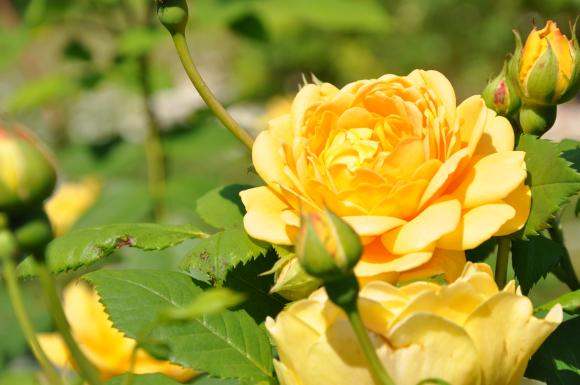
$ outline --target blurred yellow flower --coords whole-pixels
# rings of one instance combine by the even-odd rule
[[[505,235],[519,230],[527,219],[530,206],[530,190],[524,183],[526,172],[523,152],[514,151],[514,134],[509,121],[488,109],[480,96],[470,97],[457,107],[454,91],[448,80],[439,72],[417,70],[404,77],[385,75],[378,79],[357,81],[339,89],[327,83],[305,85],[296,96],[289,112],[271,121],[269,129],[260,133],[253,146],[253,161],[256,171],[268,185],[243,191],[241,197],[247,211],[244,220],[245,229],[252,237],[276,244],[295,245],[300,207],[320,211],[325,205],[349,223],[363,239],[365,251],[354,272],[363,280],[382,279],[391,282],[444,273],[450,282],[460,274],[465,262],[464,250],[474,248],[494,235]]]
[[[113,327],[97,294],[85,284],[79,282],[71,284],[64,289],[64,310],[70,325],[72,334],[82,351],[97,368],[104,380],[131,370],[131,356],[135,345],[135,341],[126,337],[119,331]],[[195,371],[178,366],[167,361],[156,360],[140,348],[136,354],[133,372],[138,374],[153,373],[161,373],[173,378],[178,381],[186,382],[196,375]],[[38,335],[39,341],[49,358],[56,366],[64,368],[72,368],[70,354],[60,335],[56,333],[44,333]]]
[[[562,308],[557,304],[542,320],[534,317],[531,301],[520,293],[512,280],[502,292],[498,290],[488,265],[468,263],[459,278],[447,287],[420,281],[399,288],[380,281],[370,282],[360,292],[359,305],[362,317],[381,361],[397,385],[415,385],[425,378],[440,378],[454,385],[519,385],[530,357],[562,320]],[[282,385],[374,385],[373,380],[366,365],[366,361],[344,313],[328,300],[322,289],[315,292],[307,299],[296,302],[278,315],[276,321],[270,318],[266,321],[266,325],[278,348],[280,360],[274,364]]]
[[[53,227],[54,235],[59,236],[69,231],[70,229],[83,213],[91,207],[97,198],[100,192],[100,184],[95,178],[87,178],[82,181],[74,183],[70,181],[59,186],[56,191],[45,204],[45,209]]]

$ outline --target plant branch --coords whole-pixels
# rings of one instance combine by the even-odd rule
[[[49,310],[55,323],[57,329],[60,333],[71,355],[75,365],[78,369],[79,373],[86,381],[90,385],[103,385],[98,372],[91,362],[85,356],[79,347],[71,333],[70,327],[58,296],[54,280],[51,274],[44,263],[38,262],[37,267],[37,272],[45,293],[48,303]]]
[[[39,343],[31,321],[25,308],[16,273],[16,266],[13,259],[16,250],[15,241],[12,235],[7,231],[0,232],[0,257],[2,260],[4,277],[8,293],[14,313],[27,342],[33,354],[43,371],[49,383],[53,385],[62,385],[63,383],[58,373],[50,362],[46,354]]]
[[[214,114],[223,125],[239,140],[249,149],[251,150],[254,140],[231,116],[217,99],[204,81],[192,59],[190,53],[184,34],[180,32],[172,33],[172,38],[180,60],[189,78],[201,97]]]

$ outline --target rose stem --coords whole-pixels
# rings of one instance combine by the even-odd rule
[[[77,344],[70,331],[70,327],[58,296],[53,278],[51,274],[44,263],[38,261],[37,266],[37,272],[48,301],[48,306],[52,316],[53,320],[65,343],[81,376],[86,380],[89,385],[103,385],[98,372],[89,360],[84,355]],[[37,261],[42,260],[37,258]]]
[[[182,32],[173,32],[172,38],[180,60],[189,78],[201,97],[214,114],[227,129],[250,150],[254,141],[252,137],[243,129],[238,124],[225,109],[205,83],[191,57],[185,36]]]
[[[59,375],[49,360],[39,343],[31,321],[28,315],[22,299],[22,295],[19,286],[16,271],[16,267],[13,258],[16,252],[16,242],[12,234],[8,231],[2,231],[0,234],[0,258],[3,263],[3,271],[7,289],[16,318],[31,350],[37,361],[41,367],[49,383],[53,385],[62,385],[62,381]]]
[[[505,285],[507,281],[507,273],[508,267],[509,255],[511,244],[510,239],[506,238],[500,238],[498,241],[498,249],[496,258],[495,277],[495,281],[498,286],[501,290]]]

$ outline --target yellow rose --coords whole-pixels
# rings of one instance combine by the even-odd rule
[[[115,329],[97,295],[92,289],[81,283],[75,283],[68,286],[64,292],[64,309],[74,338],[83,352],[99,371],[104,380],[131,370],[131,356],[135,345],[135,341],[126,337],[119,331]],[[138,349],[136,356],[133,372],[138,374],[153,373],[161,373],[182,382],[188,381],[196,375],[195,371],[178,366],[167,361],[157,360],[141,349]],[[49,358],[56,366],[64,368],[71,368],[71,357],[59,333],[45,333],[38,336],[40,344],[47,354]]]
[[[365,251],[354,272],[363,280],[378,279],[394,281],[444,273],[450,282],[459,275],[465,262],[464,250],[474,248],[492,236],[509,234],[520,229],[527,219],[530,206],[530,189],[524,185],[526,174],[523,152],[514,151],[514,134],[509,121],[488,109],[480,96],[472,96],[456,107],[455,94],[448,80],[438,72],[417,70],[405,77],[386,75],[378,79],[357,81],[339,89],[328,83],[305,85],[295,98],[290,112],[271,121],[269,128],[257,137],[252,152],[255,169],[268,185],[243,191],[240,195],[247,211],[244,220],[245,229],[252,237],[276,244],[291,245],[295,243],[300,209],[319,210],[326,206],[349,223],[363,239]]]
[[[539,30],[535,27],[528,36],[521,53],[516,52],[516,64],[519,70],[517,76],[523,96],[531,103],[542,104],[553,104],[565,102],[575,96],[578,90],[580,65],[578,46],[577,42],[569,40],[561,32],[553,21],[549,20],[544,28]]]
[[[70,229],[83,213],[87,211],[94,203],[100,191],[100,184],[96,179],[88,178],[80,182],[75,183],[71,182],[65,183],[59,186],[56,191],[45,204],[45,209],[53,228],[55,235],[59,236],[69,231]]]
[[[562,308],[557,304],[543,320],[534,317],[531,301],[517,290],[512,280],[502,292],[498,290],[488,265],[468,263],[459,278],[447,287],[425,282],[416,282],[399,288],[378,280],[367,284],[360,292],[359,305],[361,314],[379,358],[397,385],[415,385],[425,378],[440,378],[454,385],[515,385],[520,383],[530,357],[562,320]],[[278,315],[276,321],[270,318],[266,321],[266,325],[278,348],[280,360],[274,363],[282,385],[317,385],[321,384],[344,385],[374,385],[373,381],[355,336],[343,312],[327,299],[325,292],[321,289],[307,299],[296,302]]]

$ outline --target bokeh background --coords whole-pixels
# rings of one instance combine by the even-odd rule
[[[118,222],[153,221],[153,206],[148,189],[144,142],[151,123],[159,128],[166,157],[166,183],[163,222],[201,224],[195,213],[195,200],[213,187],[231,183],[260,184],[259,178],[252,171],[249,153],[211,116],[183,73],[168,35],[155,19],[153,0],[0,0],[0,121],[23,123],[48,143],[58,158],[61,183],[78,183],[53,210],[65,217],[65,227],[76,218],[76,211],[84,211],[73,227],[83,227]],[[549,17],[570,37],[569,25],[580,12],[580,0],[191,0],[188,38],[194,59],[212,89],[244,127],[255,134],[266,126],[267,119],[283,109],[304,79],[317,78],[340,86],[360,78],[374,78],[386,73],[405,74],[416,68],[441,70],[454,84],[459,100],[481,92],[490,77],[499,71],[506,56],[514,47],[512,28],[526,35],[534,23],[541,27]],[[34,366],[13,318],[7,296],[0,285],[0,385],[34,383]],[[175,268],[191,243],[167,251],[147,254],[124,251],[108,261],[119,267],[130,266]],[[560,106],[556,126],[547,136],[557,141],[565,137],[580,139],[580,109],[578,100]],[[565,231],[577,268],[580,264],[580,226],[570,207],[564,214]],[[26,284],[28,301],[39,331],[51,328],[35,284]],[[566,290],[554,277],[548,277],[530,292],[534,303],[541,303]]]

